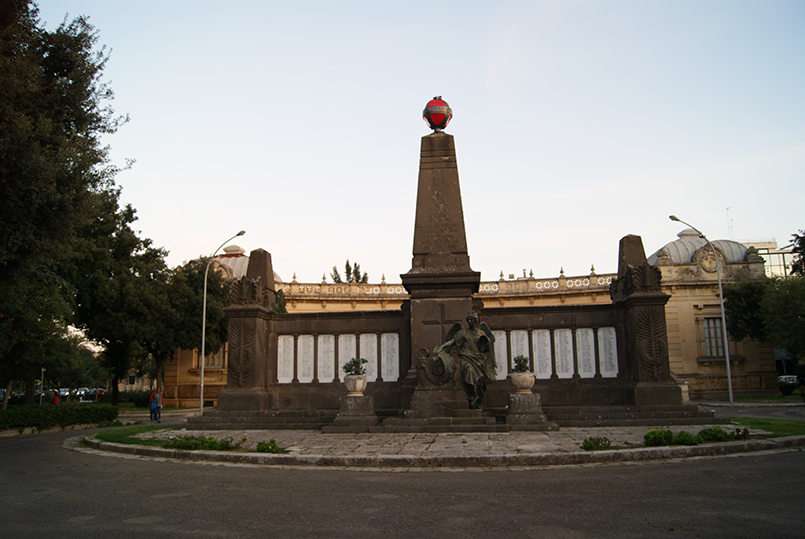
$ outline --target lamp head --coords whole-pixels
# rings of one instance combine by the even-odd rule
[[[244,230],[240,230],[242,231],[238,232],[236,236],[242,236],[247,232]]]
[[[681,221],[678,217],[674,215],[670,215],[669,218],[670,220],[678,222],[682,222]]]

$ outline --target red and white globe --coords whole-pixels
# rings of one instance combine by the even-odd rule
[[[452,118],[452,111],[448,104],[438,95],[428,102],[423,112],[423,119],[428,123],[429,127],[435,131],[440,131],[445,128]]]

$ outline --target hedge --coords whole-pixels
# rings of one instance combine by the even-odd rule
[[[102,423],[115,420],[118,416],[118,408],[114,406],[105,404],[86,404],[68,403],[57,405],[27,405],[11,406],[4,410],[0,410],[0,429],[9,429],[33,427],[40,430],[57,426],[65,427],[69,425]]]

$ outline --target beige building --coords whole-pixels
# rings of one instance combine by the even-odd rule
[[[693,399],[720,397],[727,394],[726,364],[721,329],[720,308],[714,258],[706,242],[690,229],[679,233],[679,239],[669,243],[649,257],[649,262],[659,267],[663,275],[663,291],[671,296],[666,306],[670,368],[677,380]],[[589,275],[568,277],[562,272],[555,278],[500,276],[499,280],[481,282],[476,298],[482,300],[485,307],[609,304],[610,300],[609,288],[615,274],[597,275],[593,268]],[[288,313],[398,310],[409,295],[401,284],[387,283],[384,276],[377,284],[343,283],[298,283],[295,277],[286,283],[275,273],[276,290],[283,292]],[[735,342],[729,341],[735,395],[776,393],[776,372],[772,348],[752,341]],[[178,350],[174,360],[165,365],[165,406],[199,406],[200,364],[198,351]],[[713,242],[718,251],[725,283],[743,276],[764,275],[764,262],[755,249],[732,241],[720,240]],[[226,387],[226,349],[208,357],[205,362],[205,406],[215,406],[218,394]],[[230,246],[215,261],[215,268],[231,279],[237,279],[246,274],[248,258],[240,247]]]

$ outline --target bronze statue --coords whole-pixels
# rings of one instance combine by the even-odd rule
[[[466,319],[468,327],[464,330],[457,321],[447,333],[445,343],[435,348],[433,353],[435,366],[444,372],[442,379],[443,383],[449,380],[453,377],[455,366],[453,350],[457,350],[457,355],[460,362],[460,377],[471,409],[482,409],[483,396],[486,388],[484,377],[494,380],[496,378],[494,346],[495,339],[488,325],[484,322],[479,323],[478,315],[471,310],[467,315]]]

